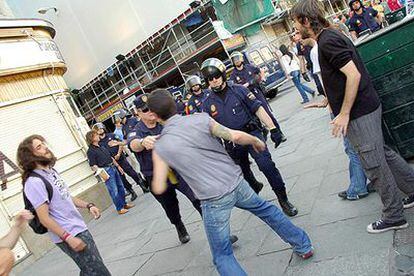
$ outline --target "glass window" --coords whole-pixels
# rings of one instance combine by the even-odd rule
[[[260,49],[262,55],[265,60],[265,61],[269,62],[273,60],[274,60],[273,54],[272,53],[269,48],[270,47],[263,47],[262,49],[261,47],[261,51]]]
[[[250,58],[256,66],[258,66],[264,63],[264,62],[261,56],[260,57],[260,53],[256,50],[257,51],[253,51],[249,53]]]

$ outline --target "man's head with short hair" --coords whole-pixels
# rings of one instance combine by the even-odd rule
[[[153,112],[158,121],[165,121],[167,120],[177,113],[177,109],[175,101],[170,92],[164,89],[157,89],[149,95],[147,104],[150,111]]]
[[[92,145],[94,142],[99,141],[99,134],[96,130],[92,130],[88,132],[87,131],[85,138],[88,145]]]
[[[329,27],[330,25],[329,21],[325,17],[326,12],[324,8],[323,3],[318,0],[302,0],[297,2],[294,7],[290,10],[290,14],[295,22],[295,27],[300,33],[303,39],[311,37],[314,38],[325,28]]]
[[[30,136],[26,138],[19,144],[17,152],[17,161],[18,165],[22,171],[22,177],[23,183],[26,181],[32,171],[37,168],[38,165],[45,166],[53,167],[55,164],[57,159],[56,158],[49,148],[44,137],[40,135],[35,134]]]

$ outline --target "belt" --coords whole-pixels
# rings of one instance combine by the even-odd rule
[[[114,163],[111,163],[102,167],[106,168],[109,167],[114,167]]]

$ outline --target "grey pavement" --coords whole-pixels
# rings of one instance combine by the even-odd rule
[[[361,200],[352,202],[339,199],[337,193],[345,189],[349,184],[348,162],[340,139],[331,138],[328,111],[324,109],[303,110],[298,92],[291,87],[286,89],[270,103],[288,139],[276,151],[270,142],[269,144],[273,157],[285,180],[291,201],[298,207],[299,214],[291,220],[308,232],[314,244],[315,256],[307,261],[300,260],[285,243],[261,221],[247,212],[235,209],[232,214],[231,224],[232,232],[239,236],[239,240],[234,247],[235,256],[250,275],[390,275],[412,275],[414,251],[414,210],[407,210],[406,215],[412,226],[405,230],[374,235],[366,232],[366,226],[380,217],[381,203],[376,192]],[[211,256],[200,216],[184,196],[179,195],[181,213],[192,239],[188,244],[180,245],[174,227],[170,225],[160,206],[150,194],[140,196],[135,202],[137,206],[124,216],[118,216],[112,208],[106,210],[100,220],[89,223],[89,228],[93,235],[106,264],[113,275],[217,275],[211,261]],[[56,247],[19,275],[78,275],[78,267]],[[261,193],[264,198],[278,204],[270,187],[267,183]],[[257,177],[266,184],[264,177],[254,165]]]

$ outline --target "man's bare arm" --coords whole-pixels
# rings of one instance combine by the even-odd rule
[[[154,194],[162,194],[167,188],[167,182],[169,167],[167,163],[155,152],[157,151],[152,151],[153,167],[153,179],[151,185],[152,189],[151,189]]]
[[[361,75],[356,66],[354,62],[351,59],[346,65],[339,69],[345,75],[347,79],[346,81],[345,94],[343,104],[342,104],[340,113],[349,115],[357,95],[359,85],[361,77]]]
[[[211,119],[210,126],[210,131],[213,136],[241,145],[247,145],[260,146],[265,144],[259,139],[258,138],[244,132],[230,129],[216,122],[215,120]]]

